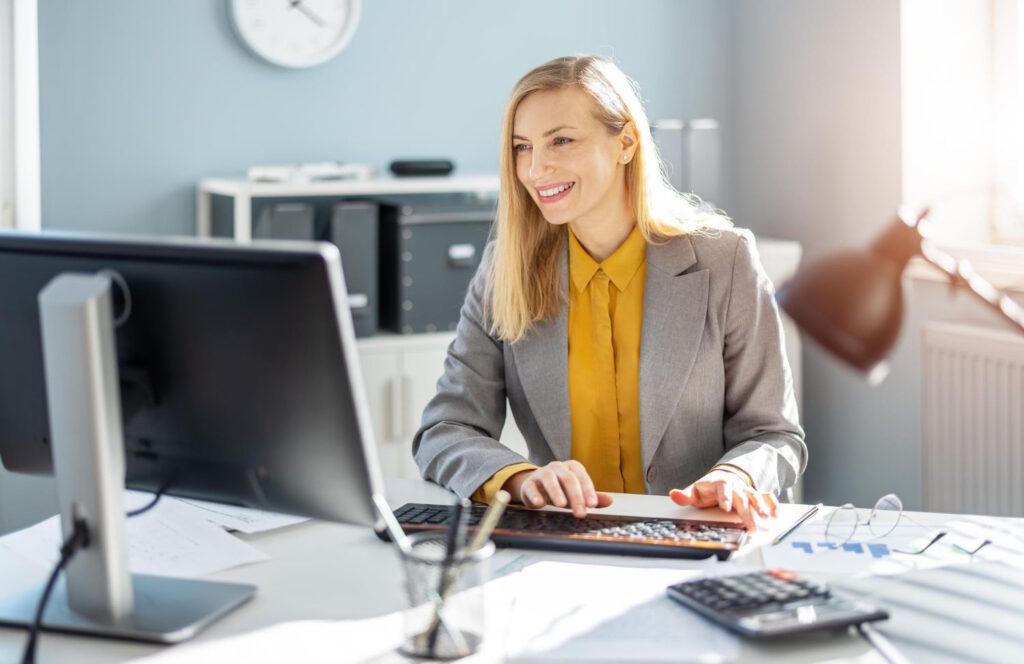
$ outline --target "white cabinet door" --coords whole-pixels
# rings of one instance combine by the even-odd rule
[[[403,350],[403,379],[406,385],[407,436],[410,440],[420,425],[421,417],[423,409],[436,392],[436,384],[443,372],[445,356],[450,339],[444,338],[430,344],[415,344]],[[507,410],[505,424],[499,438],[503,444],[526,457],[526,444],[515,423],[510,410]]]
[[[403,405],[403,435],[408,453],[408,464],[404,470],[404,477],[419,478],[419,472],[411,457],[411,444],[413,436],[419,428],[423,411],[427,404],[436,395],[436,385],[443,372],[446,353],[450,338],[445,337],[412,343],[401,351],[402,356],[400,381],[402,385]]]
[[[411,442],[420,425],[423,410],[436,393],[436,385],[443,372],[447,348],[453,338],[450,333],[405,336],[380,336],[359,340],[359,353],[374,433],[378,442],[382,471],[386,477],[419,478],[419,472],[412,458]],[[526,457],[526,445],[509,411],[500,439],[503,443]]]
[[[401,373],[400,354],[392,347],[365,344],[360,341],[359,354],[364,386],[371,416],[371,423],[377,443],[382,471],[386,477],[399,477],[402,466],[402,452],[407,456],[411,455],[410,448],[401,446],[401,424],[396,422],[401,411],[401,384],[399,378]]]

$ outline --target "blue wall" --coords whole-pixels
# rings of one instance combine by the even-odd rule
[[[338,57],[319,67],[295,71],[268,65],[249,53],[233,32],[227,0],[102,0],[39,0],[42,211],[44,228],[166,234],[195,233],[195,183],[205,176],[242,176],[249,165],[330,160],[364,162],[383,167],[395,157],[440,156],[453,157],[460,173],[496,172],[498,127],[503,103],[515,80],[531,67],[558,55],[587,52],[611,56],[640,84],[651,117],[726,117],[729,110],[729,11],[718,1],[639,0],[628,4],[612,0],[486,2],[479,0],[364,0],[361,22],[352,41]]]

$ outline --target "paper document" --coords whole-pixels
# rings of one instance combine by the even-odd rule
[[[825,536],[825,519],[807,523],[777,545],[767,545],[761,550],[765,567],[780,567],[799,572],[862,576],[880,574],[893,574],[948,565],[998,561],[1024,568],[1024,522],[973,516],[954,517],[946,523],[931,522],[922,523],[905,516],[891,533],[882,537],[872,536],[869,528],[860,525],[850,542],[837,546],[831,545]],[[946,533],[922,553],[910,553],[921,551],[938,533]],[[972,556],[966,552],[975,549],[986,540],[991,541]]]
[[[335,664],[363,662],[406,662],[395,650],[401,645],[403,624],[401,613],[392,613],[372,619],[344,621],[296,621],[282,623],[241,635],[203,643],[185,644],[136,661],[140,664],[187,664],[197,662],[245,662],[249,664],[292,662]]]
[[[859,598],[889,610],[890,619],[875,625],[910,662],[1018,662],[1024,658],[1024,569],[999,563],[976,563],[909,572],[900,576],[872,577],[833,581],[832,587],[847,596]]]
[[[164,500],[181,504],[192,508],[207,521],[228,530],[233,530],[249,534],[263,532],[308,521],[308,518],[283,514],[250,508],[221,504],[202,500],[171,497],[165,497]]]
[[[181,577],[198,577],[244,564],[269,560],[269,556],[199,517],[192,508],[169,501],[148,512],[126,520],[126,531],[130,570],[134,573]],[[0,538],[0,545],[39,567],[49,570],[58,562],[61,539],[59,516],[54,516],[31,527]],[[135,496],[126,496],[126,509],[134,509],[148,503],[148,496],[141,494]]]
[[[278,664],[282,662],[301,662],[305,664],[400,664],[414,661],[402,655],[398,650],[403,641],[404,619],[402,612],[395,612],[367,619],[329,621],[324,619],[287,622],[233,637],[178,646],[136,662],[148,664],[190,664],[196,662],[244,662],[248,664]],[[465,592],[483,592],[485,601],[485,619],[487,630],[481,650],[471,656],[458,660],[459,664],[491,664],[504,660],[506,630],[519,573],[512,573]],[[431,610],[426,604],[417,609]]]
[[[507,638],[509,661],[628,661],[723,662],[735,659],[739,651],[738,641],[729,633],[667,597],[666,588],[670,585],[700,576],[700,571],[678,569],[638,568],[551,562],[539,562],[523,569],[517,581],[517,593]]]

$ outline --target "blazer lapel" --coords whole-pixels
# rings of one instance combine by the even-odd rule
[[[555,458],[566,461],[571,456],[571,427],[568,382],[568,317],[567,306],[562,306],[554,319],[541,322],[523,339],[512,345],[513,356],[530,409]],[[562,260],[561,273],[562,292],[567,292],[568,278],[567,252]]]
[[[683,235],[662,245],[648,244],[648,268],[646,274],[640,357],[638,392],[641,416],[640,421],[641,450],[644,469],[649,466],[685,388],[699,348],[707,313],[709,286],[709,270],[686,272],[697,262],[691,240]]]

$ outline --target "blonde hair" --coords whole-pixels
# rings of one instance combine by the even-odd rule
[[[576,87],[589,94],[595,102],[598,120],[612,133],[617,133],[632,121],[639,139],[634,157],[625,167],[627,193],[640,232],[649,243],[663,243],[674,237],[727,226],[731,223],[721,212],[706,210],[694,195],[678,193],[666,179],[635,85],[611,60],[598,56],[582,55],[556,58],[530,71],[517,82],[506,104],[502,121],[499,168],[500,172],[500,192],[496,220],[496,241],[486,280],[485,305],[489,315],[489,331],[496,337],[513,343],[523,338],[537,322],[555,317],[567,296],[560,282],[560,267],[567,237],[565,229],[548,223],[517,176],[512,137],[515,115],[522,100],[534,92]]]

